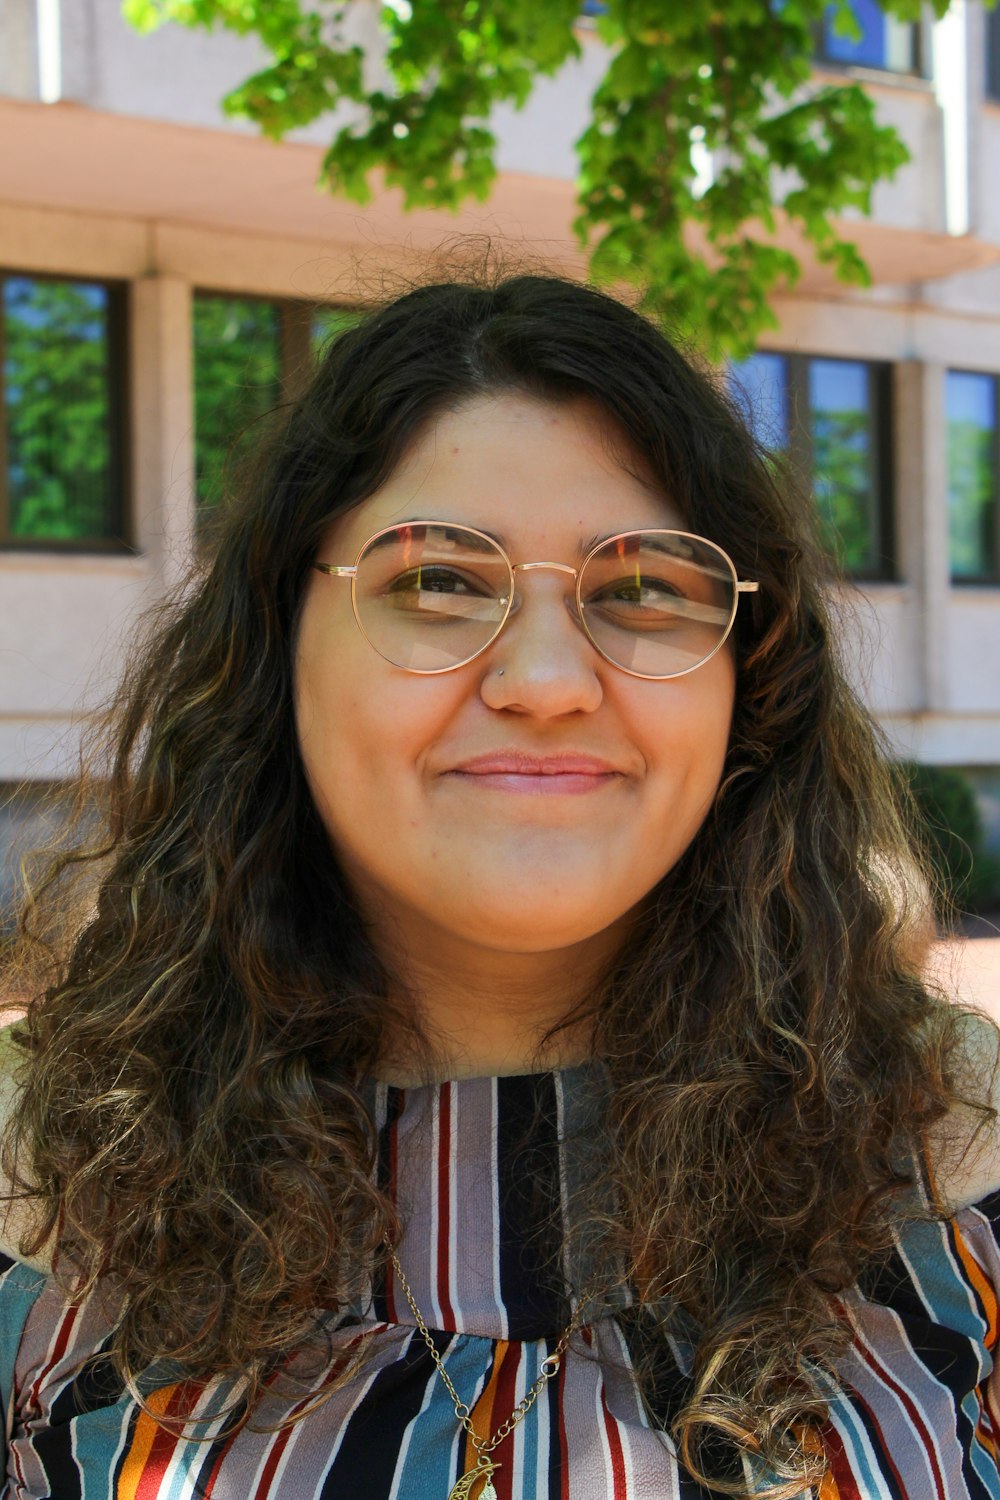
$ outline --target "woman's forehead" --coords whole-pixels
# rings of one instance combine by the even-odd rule
[[[369,536],[386,527],[424,520],[444,520],[486,531],[506,546],[549,534],[563,543],[645,527],[686,527],[682,511],[643,470],[646,466],[629,449],[621,433],[608,431],[608,420],[592,402],[546,403],[530,397],[509,395],[468,403],[426,425],[382,487],[336,520],[329,535],[343,545],[360,547]]]

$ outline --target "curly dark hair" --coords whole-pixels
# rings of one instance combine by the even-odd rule
[[[241,1376],[251,1411],[275,1362],[310,1338],[316,1309],[342,1308],[383,1260],[395,1210],[375,1184],[373,1126],[362,1096],[391,1021],[387,982],[309,796],[293,723],[293,643],[306,575],[330,521],[374,492],[429,421],[473,397],[500,392],[594,401],[697,531],[719,542],[761,590],[742,604],[733,635],[738,687],[725,771],[715,804],[687,852],[653,891],[626,951],[585,1002],[607,1078],[608,1167],[580,1212],[601,1225],[608,1257],[640,1290],[656,1344],[678,1307],[696,1332],[693,1381],[673,1428],[687,1467],[724,1491],[746,1492],[734,1451],[770,1467],[773,1496],[796,1494],[815,1471],[814,1429],[824,1414],[823,1380],[848,1340],[831,1298],[885,1249],[924,1134],[974,1090],[964,1073],[963,1015],[924,987],[910,940],[915,861],[901,788],[875,727],[847,682],[826,601],[829,566],[814,538],[810,503],[753,439],[726,389],[638,314],[610,296],[552,275],[501,276],[412,287],[335,340],[302,398],[288,405],[220,519],[210,557],[144,634],[105,726],[106,758],[86,787],[101,806],[101,834],[62,854],[27,905],[22,930],[46,939],[45,964],[17,1037],[24,1052],[20,1093],[6,1142],[7,1167],[33,1211],[22,1254],[53,1244],[68,1288],[81,1297],[109,1277],[121,1302],[112,1355],[128,1382],[161,1356],[177,1360],[196,1378]]]

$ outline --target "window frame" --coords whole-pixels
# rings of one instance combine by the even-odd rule
[[[948,566],[949,586],[954,589],[983,588],[1000,589],[1000,372],[949,365],[945,371],[944,432],[946,483],[945,503],[948,507],[948,435],[949,421],[947,403],[947,374],[971,375],[990,380],[992,385],[994,423],[993,430],[993,493],[992,498],[993,518],[993,571],[986,574],[954,574],[952,564],[949,527]]]
[[[897,550],[895,463],[893,436],[894,367],[891,362],[815,351],[808,353],[766,347],[754,352],[779,357],[784,361],[784,384],[788,429],[788,460],[819,511],[815,485],[813,424],[809,390],[809,366],[813,360],[864,366],[868,372],[868,451],[875,524],[873,542],[881,565],[873,569],[852,569],[844,562],[841,575],[854,585],[899,583],[899,562]]]
[[[37,271],[0,265],[0,553],[51,552],[66,555],[134,555],[136,551],[134,531],[135,520],[132,491],[131,370],[132,366],[130,283],[125,279]],[[108,512],[115,534],[104,537],[68,538],[11,535],[10,526],[10,501],[5,367],[6,361],[5,319],[2,314],[4,287],[9,279],[102,287],[107,294],[108,390],[109,414],[109,494]]]

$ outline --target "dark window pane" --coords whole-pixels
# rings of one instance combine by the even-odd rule
[[[952,577],[959,579],[996,577],[997,555],[996,389],[994,376],[949,371],[946,378],[947,452],[948,474],[949,540]]]
[[[787,361],[784,355],[771,353],[757,353],[730,366],[733,392],[755,437],[765,448],[781,450],[787,448],[789,440]]]
[[[814,488],[828,540],[841,565],[851,572],[870,575],[882,571],[877,484],[873,452],[871,370],[865,363],[811,358],[809,362],[809,398],[812,432]]]
[[[828,5],[823,21],[821,55],[828,60],[898,72],[916,72],[916,27],[886,16],[874,0],[850,0],[850,9],[856,21],[859,35],[855,36],[846,35],[837,26],[838,6]]]
[[[1000,11],[995,7],[985,13],[986,33],[986,91],[989,96],[995,99],[1000,98]]]
[[[198,502],[205,507],[216,504],[223,494],[227,461],[239,455],[239,441],[256,418],[272,408],[280,398],[281,367],[278,308],[265,301],[198,295],[194,301],[194,363],[196,462]]]
[[[327,344],[341,333],[357,325],[363,317],[363,313],[355,309],[332,306],[322,306],[314,309],[311,321],[311,344],[314,357],[319,358],[325,351]]]
[[[101,285],[10,276],[3,281],[4,410],[6,441],[9,528],[11,538],[66,541],[111,539],[118,530],[113,434],[113,411],[109,325],[109,289]]]

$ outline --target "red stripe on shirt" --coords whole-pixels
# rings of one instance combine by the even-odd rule
[[[167,1429],[157,1423],[156,1430],[139,1479],[134,1491],[134,1500],[156,1500],[162,1482],[177,1449],[186,1440],[182,1432]],[[204,1390],[204,1385],[191,1382],[179,1382],[172,1390],[162,1418],[181,1417],[188,1413]]]
[[[511,1415],[517,1403],[517,1380],[519,1368],[524,1357],[524,1347],[517,1343],[508,1343],[496,1374],[496,1385],[492,1413],[494,1431],[500,1427]],[[516,1428],[489,1455],[502,1466],[492,1478],[498,1500],[515,1500],[513,1459]]]
[[[49,1356],[32,1384],[29,1401],[32,1408],[37,1409],[42,1386],[69,1346],[72,1332],[79,1315],[80,1310],[78,1306],[70,1305],[60,1320],[55,1336],[51,1343]]]
[[[627,1500],[626,1473],[624,1453],[617,1422],[612,1416],[608,1408],[605,1389],[602,1382],[601,1391],[601,1403],[611,1460],[613,1480],[613,1500]]]
[[[272,1500],[271,1485],[280,1463],[283,1454],[293,1434],[299,1430],[300,1422],[296,1421],[322,1393],[340,1377],[347,1366],[347,1358],[341,1357],[334,1360],[315,1393],[310,1393],[299,1400],[290,1410],[288,1424],[275,1433],[257,1486],[254,1492],[255,1500]],[[355,1337],[348,1347],[353,1348],[361,1339]],[[215,1477],[213,1472],[213,1485]]]
[[[939,1500],[945,1500],[946,1490],[931,1433],[914,1400],[877,1360],[871,1352],[859,1339],[855,1339],[855,1348],[865,1362],[885,1387],[894,1392],[899,1399],[927,1455],[929,1466],[934,1476],[935,1492]],[[873,1425],[879,1432],[883,1454],[897,1481],[902,1493],[907,1493],[907,1487],[891,1456],[890,1445],[886,1442],[882,1427],[875,1413],[857,1390],[855,1394],[859,1403],[863,1404]]]
[[[858,1487],[858,1481],[852,1469],[841,1434],[832,1424],[828,1423],[822,1429],[821,1436],[828,1466],[828,1474],[824,1477],[820,1489],[821,1500],[833,1500],[827,1481],[831,1477],[836,1487],[835,1494],[836,1500],[865,1500]]]
[[[259,1481],[253,1492],[254,1500],[267,1500],[271,1492],[271,1485],[283,1454],[292,1434],[292,1427],[286,1426],[275,1434],[269,1448]]]

